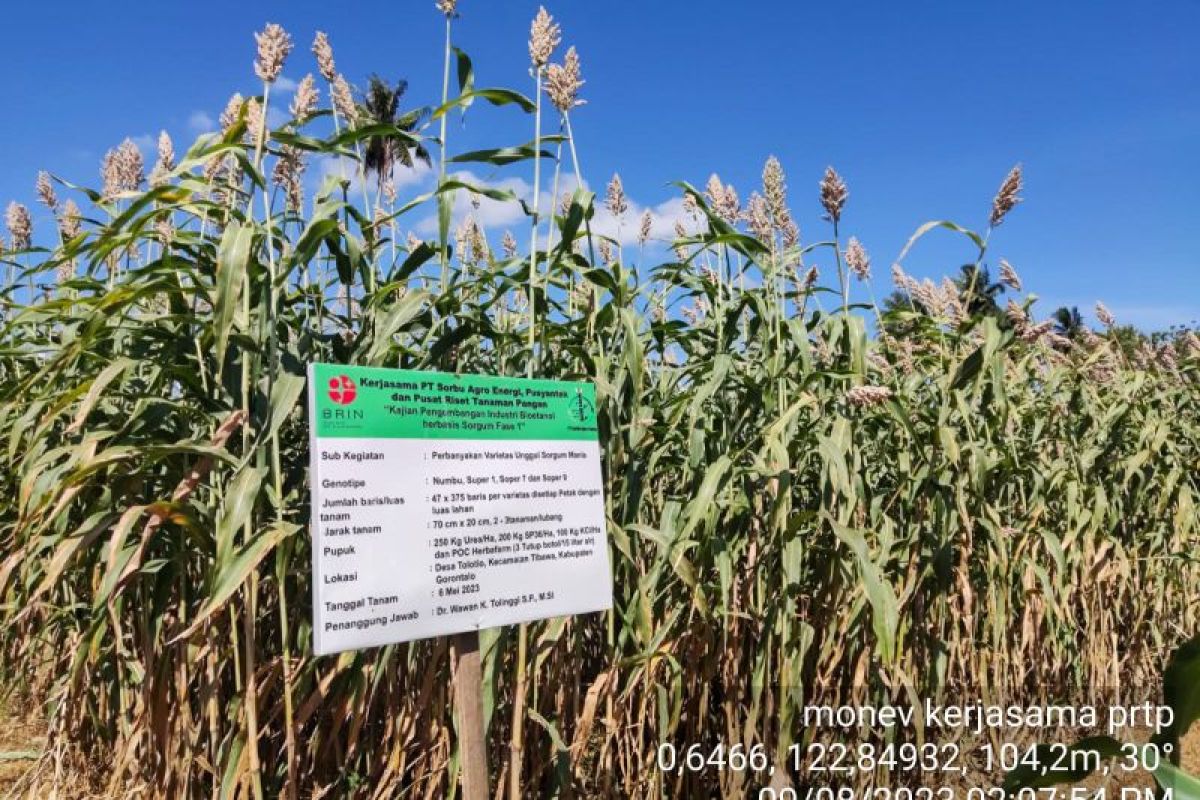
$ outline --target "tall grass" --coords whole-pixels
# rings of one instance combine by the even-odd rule
[[[510,193],[468,183],[445,166],[480,162],[513,170],[557,164],[564,142],[579,173],[569,101],[549,107],[511,90],[476,88],[470,60],[449,45],[454,3],[447,6],[447,60],[459,73],[440,105],[384,123],[345,103],[266,128],[271,79],[257,99],[232,105],[221,133],[202,137],[179,159],[161,157],[148,188],[128,152],[106,193],[58,183],[88,208],[76,218],[54,203],[61,241],[43,249],[27,237],[8,249],[0,373],[0,660],[7,684],[49,699],[53,749],[32,781],[47,787],[65,765],[105,764],[92,774],[110,792],[175,796],[448,797],[458,782],[447,643],[438,639],[319,658],[311,654],[307,449],[302,371],[309,360],[596,381],[612,559],[615,611],[484,632],[484,671],[493,789],[567,797],[741,796],[750,778],[733,773],[663,774],[653,767],[659,742],[762,742],[773,754],[808,736],[796,717],[803,704],[995,696],[1018,703],[1151,683],[1167,646],[1197,626],[1200,353],[1186,337],[1178,348],[1129,350],[1104,333],[1065,338],[1033,319],[1032,296],[1017,301],[1005,316],[971,308],[978,286],[919,282],[896,269],[903,304],[885,314],[872,300],[867,252],[844,237],[854,221],[844,182],[831,170],[820,187],[825,218],[800,239],[777,162],[747,212],[719,178],[703,193],[681,183],[686,212],[661,264],[626,262],[626,249],[595,231],[595,198],[587,188],[530,213],[530,253],[495,252],[477,228],[451,235],[455,194],[519,203]],[[441,164],[432,193],[386,201],[386,174],[374,195],[361,153],[381,143],[408,157],[426,147]],[[458,154],[442,149],[448,114],[530,114],[534,142]],[[998,194],[982,232],[942,221],[920,227],[897,261],[931,232],[967,237],[981,265],[992,263],[992,233],[1019,198],[1020,174]],[[298,203],[302,162],[332,156],[353,165]],[[435,241],[399,235],[431,212],[439,222]],[[544,135],[542,114],[560,112],[562,136]],[[329,53],[321,68],[336,99],[339,82]],[[823,288],[812,267],[838,277],[835,289]]]

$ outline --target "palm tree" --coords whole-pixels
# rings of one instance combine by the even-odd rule
[[[967,264],[960,267],[960,276],[954,280],[958,287],[965,307],[970,316],[982,315],[995,316],[1000,315],[1000,307],[996,298],[1006,290],[1004,284],[992,281],[987,267]]]
[[[1052,315],[1055,322],[1054,331],[1060,335],[1068,339],[1074,340],[1083,331],[1085,324],[1078,308],[1073,306],[1069,308],[1064,306],[1057,309]]]
[[[393,125],[401,131],[410,132],[416,128],[427,112],[423,110],[412,111],[398,116],[400,100],[408,89],[407,81],[400,80],[393,87],[387,80],[372,74],[363,100],[362,111],[371,124]],[[397,163],[407,167],[413,167],[416,159],[430,165],[430,156],[422,145],[413,143],[405,137],[382,132],[367,139],[364,165],[368,175],[374,173],[380,182],[388,177]]]

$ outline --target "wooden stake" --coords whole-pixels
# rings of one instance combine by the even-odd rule
[[[489,800],[489,783],[485,735],[481,662],[478,631],[469,631],[451,636],[456,713],[458,718],[458,731],[461,743],[462,800]]]

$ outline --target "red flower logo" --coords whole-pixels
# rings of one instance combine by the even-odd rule
[[[340,405],[349,405],[353,403],[357,395],[357,388],[355,383],[352,379],[345,375],[341,375],[329,380],[329,386],[328,395],[331,401]]]

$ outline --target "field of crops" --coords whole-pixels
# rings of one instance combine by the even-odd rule
[[[559,191],[582,172],[571,126],[581,84],[579,61],[547,14],[533,21],[526,92],[478,86],[469,58],[452,47],[454,2],[442,0],[447,35],[445,96],[400,109],[397,88],[378,81],[357,94],[337,70],[328,40],[317,34],[314,66],[285,109],[272,90],[283,66],[305,57],[282,29],[270,25],[258,36],[260,95],[232,98],[220,127],[178,156],[165,134],[149,168],[132,142],[109,151],[99,191],[44,174],[37,183],[48,224],[35,230],[27,208],[8,206],[0,350],[0,682],[18,696],[48,700],[48,754],[31,779],[42,792],[68,773],[94,791],[168,797],[449,797],[458,768],[447,642],[431,640],[316,659],[311,655],[305,365],[313,361],[595,381],[615,593],[615,611],[485,632],[483,642],[489,757],[497,797],[740,797],[749,788],[736,773],[664,774],[653,767],[659,742],[743,742],[777,754],[808,735],[795,718],[805,704],[968,696],[1022,702],[1152,691],[1170,647],[1200,630],[1200,342],[1191,332],[1151,342],[1122,331],[1101,305],[1099,329],[1046,319],[997,250],[1023,188],[1020,168],[981,192],[980,220],[928,222],[876,264],[855,237],[853,197],[835,170],[786,182],[780,162],[767,160],[761,186],[745,199],[714,175],[702,189],[680,183],[683,207],[674,238],[656,242],[647,219],[630,219],[619,178],[603,194]],[[531,141],[460,153],[453,137],[459,116],[528,115]],[[929,235],[966,237],[977,260],[951,277],[911,278],[904,259]],[[501,238],[454,211],[461,198],[520,205],[527,223]],[[458,171],[471,164],[534,176],[531,198],[471,182]],[[439,176],[433,193],[404,197],[392,172],[426,159]],[[639,234],[634,246],[592,230],[599,207]],[[305,165],[332,158],[343,169],[305,196]],[[439,222],[434,238],[408,232],[432,212]]]

